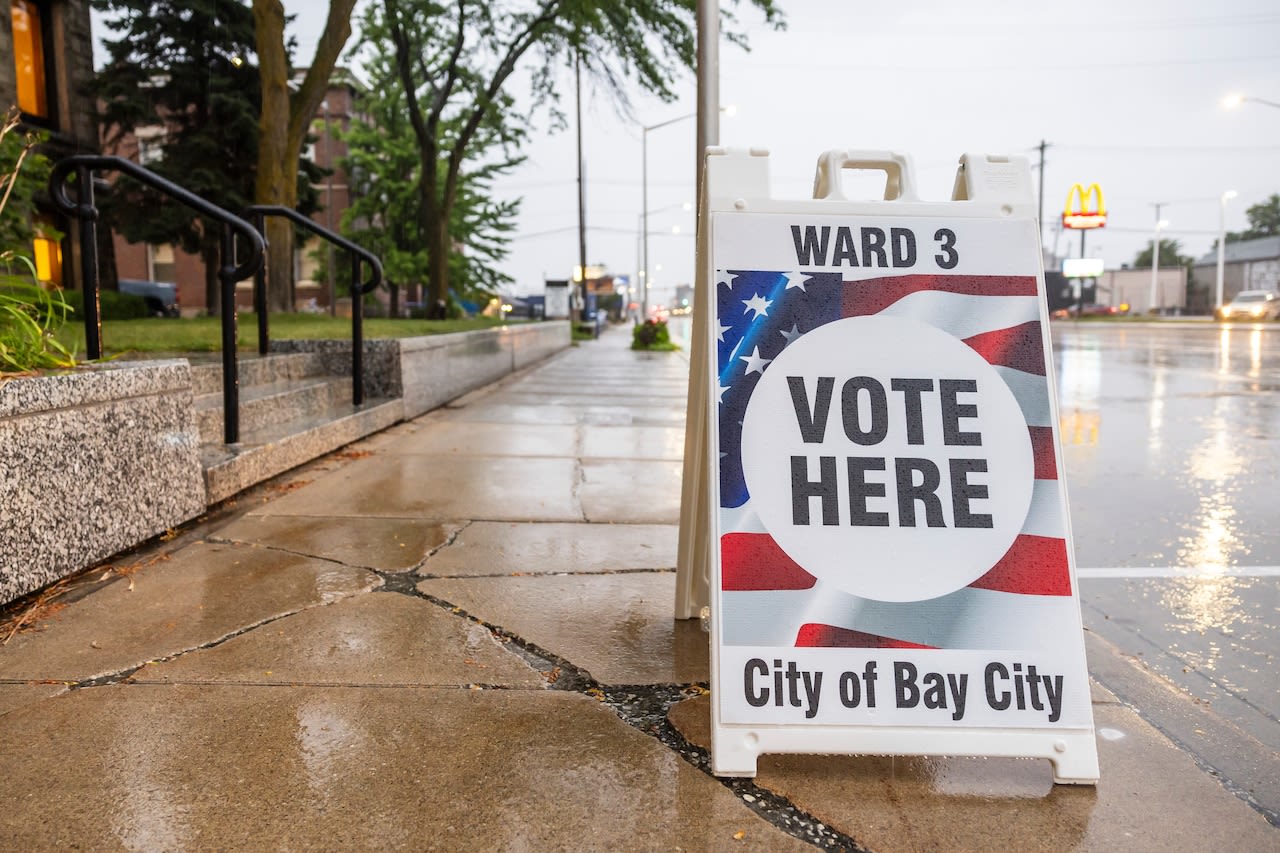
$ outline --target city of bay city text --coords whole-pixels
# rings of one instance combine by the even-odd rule
[[[1035,663],[990,661],[982,669],[983,699],[994,712],[1029,711],[1045,713],[1048,723],[1058,722],[1062,713],[1064,676],[1041,673]],[[759,657],[746,660],[743,672],[744,698],[749,705],[758,708],[769,706],[803,708],[806,719],[813,719],[819,711],[824,689],[832,680],[825,671],[802,669],[794,662],[776,658],[770,663]],[[921,672],[917,665],[909,661],[892,661],[893,703],[897,709],[922,709],[947,711],[954,722],[963,719],[968,705],[969,673]],[[878,661],[869,660],[861,670],[844,670],[834,680],[837,700],[842,708],[877,708]]]

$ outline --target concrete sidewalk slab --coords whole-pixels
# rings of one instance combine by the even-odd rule
[[[582,455],[586,458],[598,458],[681,461],[684,454],[684,428],[656,426],[598,426],[584,433]]]
[[[674,572],[621,574],[427,580],[418,585],[419,591],[454,605],[487,624],[498,626],[572,663],[602,683],[626,685],[705,682],[708,677],[708,639],[696,621],[671,619],[675,587]]]
[[[678,537],[677,525],[481,522],[470,524],[446,547],[433,554],[421,568],[420,574],[431,576],[475,576],[605,572],[644,569],[675,569]]]
[[[460,529],[461,525],[411,519],[358,518],[347,516],[302,516],[272,515],[273,506],[261,509],[264,514],[241,517],[211,533],[208,541],[246,543],[336,561],[347,565],[387,572],[406,572],[421,564],[432,552],[446,544]]]
[[[778,794],[876,853],[910,853],[923,850],[984,851],[999,849],[1031,853],[1073,850],[1188,851],[1275,850],[1280,833],[1262,817],[1228,792],[1134,713],[1104,691],[1105,701],[1094,703],[1102,775],[1098,786],[1053,786],[1050,762],[1025,759],[770,755],[760,757],[755,784]],[[669,718],[688,740],[706,749],[710,741],[710,698],[702,697],[674,705]]]
[[[0,678],[81,682],[131,670],[144,664],[213,643],[286,615],[368,591],[382,584],[380,577],[365,570],[265,548],[242,545],[215,545],[198,542],[171,554],[159,554],[150,564],[115,579],[44,622],[39,631],[15,635],[0,653]]]
[[[575,460],[555,458],[512,459],[476,456],[467,458],[406,456],[382,453],[319,477],[307,487],[273,501],[269,509],[254,509],[254,515],[332,516],[337,510],[354,517],[396,517],[443,520],[468,519],[566,521],[584,520],[574,492],[578,477]]]
[[[0,835],[11,849],[86,848],[90,849],[477,850],[740,850],[781,851],[812,849],[761,820],[730,792],[589,698],[561,692],[137,685],[84,690],[9,714],[0,730]]]
[[[393,593],[370,593],[286,617],[212,648],[186,654],[174,660],[145,667],[131,679],[137,683],[214,683],[397,686],[463,686],[478,684],[531,688],[546,686],[543,677],[501,643],[483,626],[461,620],[428,601]]]
[[[411,435],[401,436],[396,442],[384,445],[383,452],[394,455],[426,455],[441,457],[455,455],[480,456],[551,457],[574,457],[580,438],[578,429],[572,425],[525,424],[517,428],[502,424],[436,420],[425,424]]]
[[[582,480],[578,493],[586,520],[594,522],[659,523],[679,523],[682,462],[635,460],[590,460],[582,461]]]

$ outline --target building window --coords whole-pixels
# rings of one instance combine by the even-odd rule
[[[18,100],[19,109],[27,115],[46,119],[50,118],[48,91],[48,82],[46,78],[44,26],[45,22],[40,8],[31,0],[11,0],[11,17]]]
[[[54,284],[61,287],[63,283],[61,242],[56,238],[57,232],[48,216],[38,216],[35,221],[36,233],[33,242],[33,253],[37,276],[40,281]]]
[[[148,269],[151,281],[176,282],[176,260],[173,244],[148,244],[147,248],[148,260]]]

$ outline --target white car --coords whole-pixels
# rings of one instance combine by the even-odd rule
[[[1229,303],[1218,310],[1218,318],[1224,320],[1273,320],[1280,319],[1280,294],[1274,291],[1258,290],[1247,290],[1241,292]]]

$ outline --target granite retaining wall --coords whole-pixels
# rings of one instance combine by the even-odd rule
[[[401,397],[404,404],[404,419],[411,419],[566,348],[571,342],[570,324],[563,321],[517,324],[484,330],[407,338],[366,340],[364,367],[366,395],[377,397]],[[325,340],[320,341],[286,340],[271,342],[272,352],[313,352],[322,354],[328,372],[335,375],[350,375],[351,345],[349,341]]]
[[[184,359],[114,364],[56,374],[0,380],[0,603],[11,601],[139,543],[200,514],[206,508],[189,364]]]

